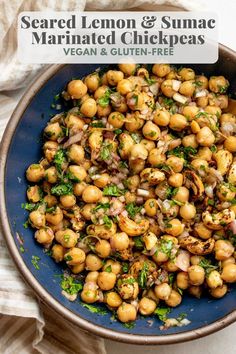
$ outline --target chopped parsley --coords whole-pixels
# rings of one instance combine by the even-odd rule
[[[190,146],[187,147],[179,146],[174,149],[168,152],[168,156],[170,155],[174,155],[178,157],[183,158],[186,160],[189,160],[190,157],[197,154],[197,149],[194,148]]]
[[[167,316],[171,311],[172,310],[168,307],[157,307],[155,311],[154,310],[154,314],[156,314],[158,316],[159,320],[165,322],[167,320]]]
[[[133,241],[134,241],[135,248],[139,249],[143,249],[144,247],[144,243],[141,236],[135,236],[137,237],[133,237]]]
[[[208,259],[202,259],[199,263],[199,266],[203,267],[206,273],[206,275],[209,275],[211,271],[216,270],[220,267],[217,265],[212,264],[210,260]]]
[[[35,203],[23,203],[22,202],[21,207],[26,210],[31,212],[32,211],[36,210],[39,206],[39,204]]]
[[[96,122],[92,122],[91,121],[90,126],[100,128],[104,128],[105,126],[102,121],[94,121]]]
[[[142,139],[140,135],[136,133],[132,133],[130,134],[132,138],[136,144],[140,143],[141,139]]]
[[[111,186],[106,186],[103,190],[103,195],[106,196],[116,196],[118,197],[124,194],[124,191],[119,189],[116,185],[109,185]]]
[[[149,86],[150,86],[156,83],[157,81],[155,79],[145,78],[145,80]]]
[[[23,253],[25,252],[25,248],[21,245],[19,248],[20,252]]]
[[[142,207],[143,206],[136,206],[135,203],[130,203],[126,205],[125,208],[128,213],[128,214],[130,218],[134,218],[136,215],[137,214],[141,211]]]
[[[128,273],[129,269],[129,264],[126,262],[125,261],[122,265],[122,270],[124,273]]]
[[[101,147],[100,154],[100,158],[105,161],[110,159],[111,157],[111,152],[113,147],[112,144],[105,144]]]
[[[83,287],[82,283],[76,281],[73,277],[69,276],[63,276],[60,284],[61,288],[66,292],[71,295],[77,294],[77,293],[83,289]]]
[[[95,212],[101,209],[102,209],[106,210],[110,208],[110,203],[98,203],[94,209],[93,208],[93,212]]]
[[[112,221],[106,214],[103,218],[103,221],[105,225],[107,228],[111,228],[112,226]]]
[[[33,255],[32,254],[31,261],[31,262],[35,269],[39,270],[40,268],[38,263],[40,259],[40,257]]]
[[[90,312],[98,314],[105,315],[107,314],[107,311],[104,309],[102,309],[96,306],[89,304],[85,303],[81,303],[81,305],[90,311]]]
[[[173,246],[173,242],[171,240],[161,239],[160,242],[160,250],[164,253],[170,258],[171,258],[172,254],[171,254]],[[172,226],[171,223],[170,225]]]
[[[214,154],[217,150],[217,149],[216,145],[213,144],[210,148],[210,149]]]
[[[71,194],[72,194],[73,188],[73,186],[71,182],[66,182],[68,183],[62,183],[52,187],[51,190],[51,194],[58,196],[66,195]]]
[[[117,135],[121,134],[122,133],[122,129],[116,128],[118,129],[113,130],[113,132]]]
[[[212,199],[208,199],[207,204],[213,206],[214,206],[214,200]]]
[[[122,326],[128,329],[133,329],[135,326],[135,322],[128,322],[126,323],[121,324],[124,325]]]
[[[110,264],[109,266],[106,267],[104,271],[110,273],[112,272],[112,268]]]
[[[145,261],[142,268],[142,269],[139,274],[138,279],[138,283],[140,287],[140,288],[145,289],[147,281],[147,279],[149,268],[147,263]]]
[[[98,100],[97,101],[100,106],[103,107],[103,108],[108,106],[110,102],[110,100],[111,90],[109,89],[107,89],[105,93],[102,97],[98,98]]]
[[[177,193],[179,189],[179,187],[173,187],[169,186],[166,191],[166,197],[167,199],[171,197],[174,197]]]
[[[59,149],[56,153],[54,157],[54,160],[53,160],[55,164],[56,168],[60,174],[62,170],[62,166],[65,161],[65,150],[61,149]]]

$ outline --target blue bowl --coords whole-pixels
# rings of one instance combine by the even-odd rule
[[[126,328],[120,322],[112,320],[112,313],[106,310],[104,314],[91,313],[88,309],[82,306],[79,299],[72,303],[61,294],[60,281],[59,275],[63,273],[62,265],[56,263],[44,252],[42,248],[34,239],[32,228],[24,229],[23,224],[27,218],[27,212],[20,207],[26,200],[25,193],[27,186],[27,182],[25,178],[25,170],[30,163],[36,162],[40,159],[42,143],[41,139],[42,131],[49,119],[51,114],[55,114],[55,110],[51,108],[53,97],[64,88],[67,82],[74,77],[83,77],[96,69],[100,65],[89,65],[54,65],[50,67],[36,79],[34,84],[30,87],[13,114],[4,135],[1,146],[1,170],[0,180],[1,186],[0,197],[1,227],[11,254],[18,268],[27,282],[44,302],[65,318],[84,329],[98,335],[129,343],[142,344],[167,344],[190,340],[206,335],[220,329],[236,320],[236,290],[234,286],[224,298],[216,300],[206,297],[201,298],[200,300],[186,295],[181,305],[172,311],[171,317],[177,317],[182,313],[186,313],[191,323],[184,327],[173,327],[167,330],[160,330],[161,322],[154,316],[147,318],[142,317],[138,319],[134,328]],[[203,72],[208,75],[221,73],[227,77],[232,84],[231,89],[233,94],[236,87],[236,53],[224,47],[220,47],[220,56],[218,62],[213,65],[192,65],[198,74]],[[39,257],[38,267],[34,267],[32,263],[32,256]],[[19,240],[19,235],[23,241],[24,253]]]

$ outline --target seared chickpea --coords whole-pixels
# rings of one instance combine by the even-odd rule
[[[187,106],[183,107],[183,114],[188,120],[192,121],[196,115],[197,115],[199,111],[199,107],[195,106]]]
[[[169,272],[175,272],[179,270],[179,268],[175,263],[173,260],[168,260],[163,266],[163,268],[167,270]]]
[[[217,240],[215,243],[214,249],[215,253],[215,258],[220,261],[226,260],[228,258],[234,253],[234,246],[227,240]]]
[[[118,307],[122,304],[122,300],[120,296],[116,292],[112,291],[106,294],[106,301],[107,305],[113,308],[117,308]]]
[[[88,303],[95,303],[99,298],[98,289],[97,291],[96,286],[94,283],[92,288],[92,286],[91,285],[90,288],[88,288],[84,286],[84,287],[81,293],[81,298],[83,302]]]
[[[126,204],[133,203],[136,201],[136,193],[132,193],[128,191],[127,191],[124,196],[125,198],[125,200]]]
[[[204,283],[205,277],[205,272],[203,268],[201,266],[197,265],[193,265],[188,268],[188,271],[189,281],[192,285],[197,286],[202,285]]]
[[[138,295],[139,291],[139,287],[137,282],[133,276],[124,274],[119,278],[117,282],[117,286],[118,292],[121,297],[126,300],[129,299],[136,299]]]
[[[69,82],[67,89],[67,91],[72,98],[75,99],[79,99],[83,97],[87,92],[87,86],[80,80],[73,80]]]
[[[179,219],[173,219],[169,221],[166,227],[165,228],[165,232],[173,236],[178,236],[183,232],[184,228],[184,226]]]
[[[209,166],[207,161],[203,159],[197,158],[192,161],[191,160],[191,164],[194,168],[194,169],[200,173],[200,169],[203,173],[206,172],[207,172]]]
[[[161,126],[167,126],[169,124],[170,120],[170,113],[167,111],[161,110],[159,109],[154,112],[153,122],[158,125]]]
[[[58,176],[57,169],[53,166],[49,167],[49,168],[45,170],[45,179],[50,183],[56,183],[57,181]]]
[[[144,139],[142,139],[140,143],[145,147],[148,152],[149,152],[154,149],[156,145],[155,146],[155,142],[150,140]]]
[[[52,123],[48,124],[44,130],[44,133],[46,137],[50,140],[55,141],[63,134],[62,129],[59,124],[58,122],[54,122],[56,123]]]
[[[197,236],[205,240],[209,239],[212,235],[212,230],[208,229],[204,224],[205,223],[199,222],[201,223],[196,223],[194,226],[194,231],[196,232]]]
[[[204,257],[202,256],[194,255],[190,257],[190,261],[191,265],[198,265],[203,259],[204,261]]]
[[[85,279],[85,282],[90,282],[97,283],[97,280],[99,273],[98,271],[92,271],[88,272],[88,273]]]
[[[80,108],[80,112],[86,117],[92,118],[93,117],[94,117],[97,111],[97,106],[96,101],[92,98],[87,98],[82,104]]]
[[[195,134],[199,132],[201,128],[200,127],[198,123],[196,122],[198,121],[193,120],[192,122],[191,120],[190,126],[193,133]]]
[[[128,63],[126,64],[120,64],[118,65],[120,70],[127,76],[131,76],[135,74],[136,68],[137,67],[136,64],[132,63]]]
[[[108,123],[112,125],[113,127],[117,128],[121,128],[123,126],[125,117],[122,113],[118,112],[114,112],[110,113],[110,114],[108,118]]]
[[[206,280],[208,287],[213,288],[211,289],[215,288],[214,289],[218,287],[221,287],[223,284],[223,280],[222,282],[221,276],[219,272],[215,270],[214,270],[210,272],[206,278]]]
[[[51,224],[56,225],[60,223],[63,219],[63,214],[61,209],[59,208],[61,207],[56,206],[55,210],[53,210],[53,211],[49,213],[50,212],[46,212],[46,221],[50,223]]]
[[[119,81],[117,85],[117,90],[121,95],[125,95],[131,92],[132,90],[132,83],[127,79],[123,79]]]
[[[169,298],[166,300],[165,301],[167,305],[171,307],[175,307],[177,306],[181,303],[182,299],[181,295],[176,291],[175,290],[171,290],[171,292]]]
[[[182,206],[180,207],[179,212],[180,215],[183,219],[188,220],[194,219],[196,215],[196,209],[194,205],[187,202]]]
[[[104,96],[109,89],[108,86],[104,85],[103,85],[99,87],[98,87],[94,94],[94,97],[96,100]]]
[[[51,250],[52,252],[52,257],[56,262],[60,262],[63,261],[64,257],[65,249],[60,244],[57,244],[53,245],[53,246]]]
[[[113,248],[119,251],[121,251],[127,249],[129,246],[129,239],[128,235],[125,232],[122,232],[118,233],[114,234],[116,235],[112,235],[110,240],[112,247]]]
[[[137,315],[137,311],[135,307],[132,305],[128,303],[123,302],[119,307],[117,311],[117,315],[119,320],[124,323],[130,322],[135,320]]]
[[[182,187],[179,187],[174,197],[174,199],[180,202],[184,203],[188,201],[189,197],[189,190],[184,186],[180,186]]]
[[[143,144],[139,143],[137,144],[133,144],[135,145],[131,146],[130,153],[130,159],[132,160],[141,159],[146,160],[148,156],[148,152],[146,148],[145,148]]]
[[[63,247],[68,248],[73,248],[76,244],[78,239],[78,235],[72,230],[68,228],[69,229],[61,230],[60,230],[55,233],[55,237],[56,241],[62,245]]]
[[[33,182],[39,182],[43,177],[44,179],[45,172],[44,168],[39,164],[31,164],[28,168],[26,172],[26,177],[28,181]]]
[[[173,96],[176,92],[173,88],[173,80],[169,79],[168,80],[164,80],[161,85],[161,90],[165,96],[169,97],[173,97]]]
[[[226,138],[224,142],[224,145],[225,149],[233,153],[236,152],[236,136],[230,136]]]
[[[187,289],[189,285],[189,280],[188,273],[186,272],[180,271],[182,272],[178,272],[176,278],[177,287],[183,290]]]
[[[221,107],[210,105],[206,107],[205,106],[205,111],[210,114],[212,115],[221,116],[222,112],[220,108]]]
[[[166,283],[161,283],[163,284],[156,285],[154,289],[155,295],[161,300],[167,300],[169,297],[171,293],[171,287]]]
[[[230,200],[234,199],[236,193],[231,190],[228,185],[224,184],[223,184],[219,185],[219,186],[217,190],[217,193],[216,193],[218,197],[221,201],[232,201]]]
[[[60,202],[64,208],[72,208],[76,203],[76,198],[73,194],[71,195],[66,195],[60,196]]]
[[[36,186],[30,186],[27,190],[27,197],[30,202],[35,203],[39,202],[41,198],[41,191],[39,186],[35,185]]]
[[[76,183],[75,183],[73,187],[73,191],[75,196],[81,196],[84,190],[87,186],[87,184],[83,181],[84,182]]]
[[[110,259],[108,260],[107,260],[103,267],[103,270],[106,270],[107,268],[107,267],[111,266],[112,272],[113,273],[117,275],[121,272],[121,265],[118,261],[114,261]]]
[[[137,189],[140,183],[140,179],[139,175],[135,175],[128,177],[127,182],[128,189],[131,191],[133,191]]]
[[[189,135],[185,135],[187,136],[183,137],[182,141],[182,145],[185,147],[191,147],[196,149],[198,146],[197,139],[196,141],[196,136],[195,134],[191,134]]]
[[[46,219],[45,220],[45,215],[41,212],[39,210],[35,210],[35,211],[30,212],[29,217],[31,223],[33,227],[38,228],[40,228],[45,227]]]
[[[84,167],[76,165],[70,165],[68,168],[68,170],[75,180],[77,179],[77,182],[81,182],[82,181],[87,177],[87,173]]]
[[[175,173],[169,176],[171,177],[168,178],[168,182],[170,186],[177,187],[178,187],[182,186],[183,182],[183,175],[180,173]]]
[[[202,287],[200,286],[193,286],[193,285],[189,287],[188,290],[189,294],[199,299],[201,297],[202,293]]]
[[[71,266],[71,269],[72,273],[77,274],[78,274],[84,271],[85,267],[85,262],[83,263],[79,264],[81,263],[79,263],[75,265]]]
[[[187,127],[188,126],[188,122],[185,116],[177,113],[178,114],[175,114],[171,115],[169,125],[170,128],[177,131],[181,131]]]
[[[99,273],[97,281],[97,283],[101,290],[105,290],[105,291],[113,289],[115,285],[116,281],[116,276],[115,274],[111,272],[104,271],[100,273]]]
[[[145,210],[147,215],[151,217],[156,216],[158,208],[158,205],[156,199],[150,198],[151,199],[147,199],[144,205]]]
[[[194,93],[196,88],[195,81],[193,80],[190,80],[182,82],[180,86],[179,91],[182,95],[189,97],[192,97]]]
[[[227,89],[229,85],[228,79],[227,81],[224,76],[211,76],[209,80],[209,88],[212,92],[217,93],[224,93]]]
[[[52,242],[54,238],[54,234],[51,228],[47,227],[43,227],[45,228],[41,228],[35,232],[35,237],[37,241],[38,242],[44,245],[50,245]]]
[[[202,75],[198,75],[197,77],[196,75],[196,79],[195,77],[197,83],[201,89],[207,89],[208,87],[208,78],[206,76]]]
[[[80,145],[76,144],[72,144],[68,150],[68,156],[70,160],[77,164],[81,163],[84,159],[85,153],[84,148]]]
[[[233,263],[234,264],[236,262],[234,257],[232,256],[223,261],[221,261],[221,264],[222,268],[227,264],[232,264]]]
[[[74,115],[69,113],[66,118],[65,121],[67,128],[68,128],[75,133],[81,131],[79,130],[83,129],[84,124],[85,124],[83,120],[77,116]]]
[[[84,202],[89,203],[95,203],[99,201],[102,197],[102,193],[100,189],[98,187],[90,185],[88,185],[84,190],[82,194],[82,198]]]
[[[152,257],[152,258],[154,261],[155,262],[159,264],[160,263],[167,262],[169,257],[168,256],[167,254],[160,249],[157,250],[159,251],[155,253]]]
[[[99,188],[103,188],[108,184],[110,183],[110,175],[108,173],[105,173],[101,174],[99,178],[95,179],[94,182],[95,186]]]
[[[145,316],[146,315],[150,315],[155,311],[156,307],[157,306],[155,301],[147,297],[143,297],[139,302],[139,306],[138,309],[141,314]]]
[[[215,143],[215,136],[210,128],[206,127],[204,127],[196,134],[197,142],[202,146],[206,146],[208,147]]]
[[[208,96],[203,96],[205,97],[199,97],[196,99],[196,103],[198,107],[204,108],[208,105],[209,101],[209,100]]]
[[[194,80],[195,78],[195,73],[193,69],[189,68],[182,68],[178,73],[181,77],[182,80]]]
[[[152,71],[154,75],[161,77],[163,77],[169,74],[171,70],[170,65],[168,64],[154,64],[152,68]]]
[[[126,129],[130,132],[135,132],[140,129],[141,129],[144,123],[144,120],[134,115],[130,115],[128,118],[128,121],[126,121],[125,126]]]
[[[87,76],[86,76],[85,80],[84,80],[87,87],[89,91],[93,92],[96,91],[99,86],[100,82],[100,79],[98,73],[95,72],[91,74]]]
[[[223,284],[223,285],[216,288],[213,288],[209,290],[209,291],[212,297],[213,296],[215,298],[220,298],[224,296],[227,292],[228,289],[226,284]]]
[[[166,165],[172,167],[170,168],[174,171],[172,172],[178,173],[182,171],[184,165],[184,161],[183,159],[176,156],[170,156],[166,161]]]
[[[146,139],[151,140],[157,140],[160,136],[160,132],[161,134],[159,127],[155,124],[150,121],[148,121],[143,127],[142,132]]]
[[[137,91],[133,91],[129,93],[128,93],[126,97],[128,107],[132,110],[138,110],[142,109],[144,103],[144,99],[143,94]]]
[[[148,161],[152,166],[156,166],[165,162],[166,160],[166,155],[163,153],[163,149],[161,148],[154,148],[149,152]]]
[[[122,71],[113,70],[109,70],[106,74],[109,85],[114,86],[116,86],[120,80],[121,81],[124,77],[124,75]]]
[[[225,265],[222,272],[221,277],[224,281],[228,283],[232,283],[236,282],[236,264],[234,264],[230,263],[230,264]]]
[[[84,251],[81,249],[77,247],[73,247],[64,255],[64,259],[68,265],[74,265],[81,264],[85,262],[86,255]]]
[[[111,248],[110,243],[106,240],[101,240],[96,243],[95,250],[99,257],[104,258],[110,257],[109,256],[111,252]]]
[[[211,161],[212,157],[212,152],[209,147],[201,147],[201,149],[200,147],[196,156],[201,159],[208,161]]]
[[[96,255],[91,253],[87,255],[85,263],[86,263],[86,270],[92,271],[96,271],[102,268],[103,265],[102,260]]]

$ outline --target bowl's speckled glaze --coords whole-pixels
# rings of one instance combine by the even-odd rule
[[[181,305],[172,311],[171,317],[176,317],[182,313],[186,313],[188,319],[192,322],[186,327],[174,327],[164,331],[159,330],[161,323],[157,318],[139,318],[134,328],[130,329],[126,328],[120,323],[111,319],[112,313],[108,312],[104,315],[92,313],[81,305],[79,300],[72,303],[61,294],[60,279],[57,275],[63,272],[61,265],[57,264],[45,253],[40,245],[35,242],[32,229],[22,227],[27,217],[27,212],[21,208],[21,203],[25,201],[25,192],[27,185],[25,177],[25,170],[30,163],[37,162],[41,155],[42,140],[40,140],[42,131],[54,110],[50,108],[54,96],[63,89],[68,81],[74,77],[82,77],[96,69],[100,65],[89,65],[55,65],[51,66],[35,80],[34,84],[27,91],[14,112],[5,132],[1,145],[0,160],[0,200],[1,228],[6,240],[7,245],[16,265],[29,285],[33,288],[38,297],[58,313],[70,321],[84,329],[100,336],[129,343],[142,344],[167,344],[190,340],[209,334],[222,328],[236,320],[236,288],[231,287],[231,291],[222,299],[216,300],[206,297],[199,300],[191,297],[185,296]],[[219,74],[225,75],[231,84],[229,93],[233,94],[236,90],[236,53],[220,45],[220,56],[218,62],[212,65],[190,65],[199,73],[205,73],[206,75]],[[20,253],[20,244],[17,238],[17,233],[23,238],[25,253]],[[39,269],[35,269],[31,261],[33,255],[39,257]],[[154,320],[151,326],[146,320]]]

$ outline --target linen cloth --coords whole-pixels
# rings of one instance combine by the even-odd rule
[[[63,354],[105,354],[106,352],[103,339],[84,332],[79,328],[61,318],[37,299],[30,288],[25,284],[9,255],[1,234],[0,236],[0,354],[28,354],[37,353],[48,354],[52,353]],[[145,1],[140,0],[26,0],[0,0],[0,130],[0,140],[7,123],[17,103],[30,82],[32,82],[36,74],[43,69],[43,65],[24,65],[18,62],[16,51],[17,47],[16,28],[18,14],[23,11],[44,11],[49,10],[58,11],[109,10],[115,11],[120,10],[173,10],[177,9],[196,10],[201,8],[199,1],[187,0],[149,0]]]

